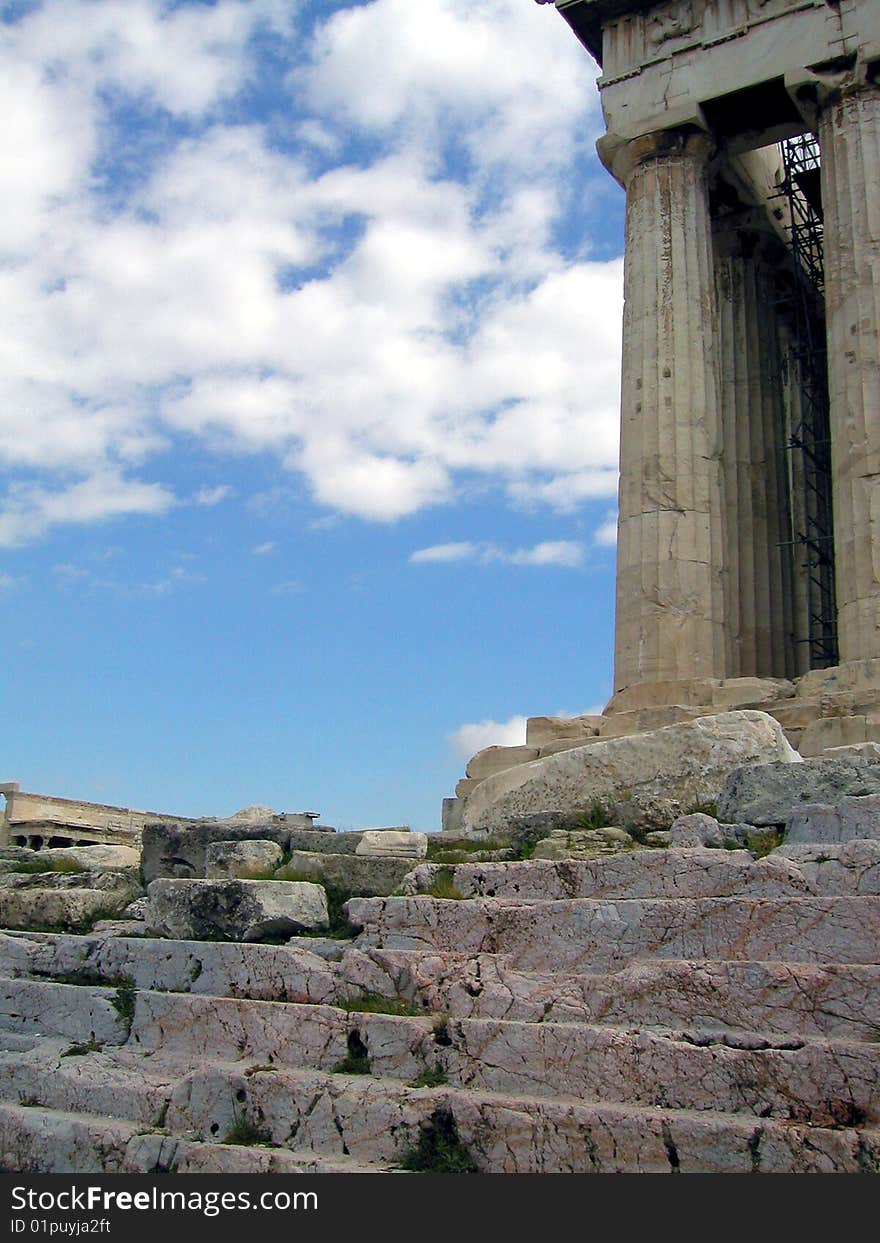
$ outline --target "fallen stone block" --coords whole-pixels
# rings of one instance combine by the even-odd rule
[[[695,813],[677,818],[671,826],[669,832],[669,844],[674,847],[683,848],[706,847],[721,847],[724,843],[724,833],[717,819],[704,813]]]
[[[132,847],[120,845],[91,845],[83,847],[62,847],[46,849],[36,853],[36,857],[44,861],[54,863],[58,862],[63,863],[68,862],[90,871],[110,870],[139,867],[141,858],[140,851]]]
[[[157,935],[181,939],[210,939],[219,937],[237,941],[257,941],[272,937],[292,935],[303,930],[322,929],[328,926],[326,893],[321,886],[306,882],[242,880],[188,880],[161,878],[151,883],[148,889],[149,905],[148,924]]]
[[[529,748],[543,748],[558,742],[583,740],[596,735],[604,719],[601,715],[586,715],[572,718],[548,717],[531,717],[526,720],[526,743]]]
[[[209,843],[206,848],[206,862],[205,877],[212,878],[267,879],[280,864],[283,856],[282,848],[274,841],[256,839],[243,841],[222,841]]]
[[[781,766],[801,767],[801,759],[788,743],[778,723],[766,713],[745,711],[719,714],[633,736],[600,741],[528,763],[486,779],[467,801],[464,816],[465,826],[472,831],[503,834],[513,820],[525,816],[550,813],[578,816],[600,803],[616,822],[663,829],[698,804],[717,799],[729,772],[746,764],[759,764],[774,756]]]
[[[835,804],[845,795],[880,794],[880,765],[866,757],[823,758],[796,764],[773,762],[739,768],[730,773],[724,782],[718,802],[718,818],[726,822],[784,826],[791,816],[806,804]]]
[[[96,920],[113,917],[121,913],[133,896],[131,889],[112,891],[78,887],[46,887],[31,885],[21,887],[0,889],[0,926],[13,929],[36,930],[43,928],[60,928],[74,930],[89,928]]]
[[[598,855],[605,855],[634,848],[633,838],[626,831],[614,826],[590,830],[554,830],[549,837],[538,842],[534,849],[532,858],[545,860],[588,859]]]
[[[837,804],[809,804],[795,811],[786,822],[785,842],[792,845],[815,842],[839,843],[857,839],[880,839],[880,795],[843,796]]]
[[[355,852],[356,856],[403,858],[416,861],[423,859],[427,852],[427,834],[397,830],[365,830]]]
[[[275,879],[282,880],[307,878],[318,883],[328,884],[348,894],[362,896],[379,896],[395,892],[417,861],[412,857],[347,855],[300,851],[293,851],[287,864],[276,872]]]

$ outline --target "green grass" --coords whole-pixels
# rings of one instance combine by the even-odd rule
[[[465,897],[457,888],[454,883],[454,871],[452,867],[444,866],[439,868],[430,886],[423,891],[425,895],[440,899],[455,900],[461,900]]]
[[[502,838],[464,839],[457,841],[453,844],[446,845],[429,837],[426,857],[427,861],[454,862],[459,860],[450,860],[445,857],[451,853],[462,854],[466,856],[477,852],[507,849],[511,847],[511,843],[508,839]]]
[[[84,1056],[94,1052],[101,1052],[103,1048],[103,1044],[92,1039],[86,1042],[80,1042],[72,1044],[68,1049],[61,1053],[60,1057]]]
[[[11,870],[15,873],[24,874],[62,873],[63,874],[82,873],[89,870],[77,861],[68,859],[56,859],[52,860],[40,859],[26,860],[16,863]]]
[[[116,991],[111,999],[111,1003],[122,1021],[127,1026],[127,1033],[130,1033],[135,1011],[136,991],[132,979],[124,979],[117,987]]]
[[[366,994],[361,997],[349,997],[340,999],[335,1003],[339,1008],[351,1013],[363,1013],[384,1014],[401,1017],[424,1016],[424,1010],[413,1003],[401,998],[390,998],[375,994]]]
[[[246,1146],[267,1145],[271,1144],[271,1136],[267,1130],[259,1126],[244,1114],[241,1114],[233,1105],[233,1123],[222,1142],[226,1145]]]
[[[401,1168],[410,1172],[448,1173],[479,1173],[478,1169],[469,1151],[459,1138],[454,1117],[449,1110],[435,1110],[427,1124],[422,1126],[417,1144],[405,1152],[401,1160]]]
[[[746,847],[758,859],[765,857],[782,844],[784,837],[784,833],[778,831],[774,833],[756,833],[748,834],[746,838]]]
[[[428,1069],[424,1071],[408,1085],[413,1089],[423,1088],[435,1088],[448,1084],[448,1079],[446,1073],[438,1064],[432,1069]]]
[[[357,1075],[370,1075],[372,1071],[368,1048],[361,1038],[358,1031],[352,1029],[347,1038],[347,1055],[333,1067],[333,1073],[337,1073]]]
[[[613,814],[605,805],[598,801],[594,801],[589,810],[581,813],[576,817],[573,823],[573,828],[582,831],[590,831],[615,825]]]

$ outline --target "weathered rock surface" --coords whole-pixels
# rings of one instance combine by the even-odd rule
[[[282,847],[273,841],[256,839],[243,841],[220,841],[208,843],[205,852],[205,878],[260,878],[271,873],[280,865],[283,855]]]
[[[810,759],[799,765],[775,762],[733,770],[724,782],[718,801],[718,817],[723,821],[782,826],[805,804],[834,804],[844,795],[861,796],[880,793],[880,764],[862,756],[854,757]]]
[[[511,818],[551,812],[574,816],[588,812],[596,802],[610,809],[614,819],[662,829],[697,804],[717,799],[729,773],[742,765],[764,763],[774,757],[781,766],[800,766],[800,758],[787,742],[779,724],[765,713],[745,711],[707,716],[640,735],[600,741],[525,764],[488,778],[468,797],[464,813],[465,824],[471,831],[502,832]]]
[[[416,862],[413,858],[407,857],[320,853],[295,850],[291,853],[289,863],[275,871],[275,879],[282,880],[307,878],[316,882],[328,884],[348,894],[363,896],[376,896],[393,893],[397,890]]]
[[[837,844],[787,845],[759,860],[743,849],[631,849],[583,860],[417,865],[404,882],[413,891],[434,885],[441,867],[462,899],[413,896],[351,899],[346,909],[359,934],[347,942],[294,937],[289,944],[0,932],[0,1166],[22,1172],[265,1172],[398,1169],[420,1136],[432,1131],[465,1148],[476,1169],[487,1172],[879,1172],[880,1154],[880,840],[860,839]],[[261,885],[278,892],[282,882],[155,880],[149,893],[202,891]],[[262,1142],[249,1146],[234,1141],[243,1118]],[[329,854],[321,859],[357,865],[393,861]]]
[[[108,870],[126,868],[138,868],[140,864],[140,851],[132,847],[120,845],[93,845],[82,847],[63,847],[44,849],[38,853],[39,860],[51,863],[60,862],[68,862],[90,871]]]
[[[219,936],[241,941],[257,941],[270,937],[293,934],[302,930],[326,928],[328,921],[325,891],[320,886],[306,882],[242,880],[202,880],[158,879],[148,887],[149,904],[148,923],[159,936],[187,939],[211,938]]]
[[[786,821],[785,842],[792,845],[815,842],[837,843],[866,838],[880,839],[880,794],[862,796],[842,796],[837,804],[807,804],[794,811]]]
[[[632,849],[634,845],[633,839],[626,831],[613,826],[588,830],[555,830],[550,833],[549,837],[538,842],[532,855],[534,859],[556,860],[573,859],[584,859],[600,855],[615,853],[621,850]]]

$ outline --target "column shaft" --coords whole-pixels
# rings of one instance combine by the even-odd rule
[[[725,586],[727,632],[727,676],[791,677],[796,671],[793,638],[794,589],[782,355],[777,310],[776,267],[784,253],[781,243],[767,228],[756,227],[757,213],[750,213],[742,222],[735,217],[715,226],[715,254],[718,300],[723,441],[723,477],[727,535]]]
[[[627,190],[618,567],[615,651],[615,691],[637,683],[724,676],[723,590],[721,576],[723,549],[719,456],[721,452],[716,353],[716,309],[706,177],[707,139],[697,132],[665,132],[629,143],[614,162]]]
[[[841,662],[880,657],[880,87],[868,83],[839,91],[824,108],[819,119],[825,228],[825,275],[839,644]]]

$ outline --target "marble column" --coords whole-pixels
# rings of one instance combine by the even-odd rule
[[[839,648],[842,663],[880,657],[880,87],[876,82],[851,80],[832,93],[824,103],[819,118],[824,225],[824,248]]]
[[[771,228],[763,210],[736,212],[717,221],[713,230],[718,303],[723,454],[722,460],[727,539],[725,562],[725,603],[727,635],[727,677],[790,677],[796,674],[794,639],[794,586],[783,348],[779,318],[778,271],[787,260],[785,246]]]
[[[722,571],[724,547],[720,468],[721,444],[717,366],[717,317],[707,185],[708,138],[698,130],[671,130],[648,135],[621,146],[612,154],[600,141],[600,154],[626,190],[625,282],[615,657],[615,692],[636,684],[725,676],[725,654]]]

